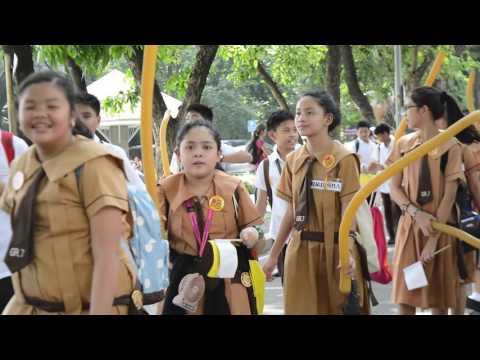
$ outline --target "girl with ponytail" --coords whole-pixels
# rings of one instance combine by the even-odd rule
[[[462,151],[462,157],[467,184],[474,203],[477,210],[480,209],[480,134],[475,126],[471,125],[456,136],[461,145]],[[466,277],[459,282],[457,288],[457,305],[453,309],[453,314],[458,315],[464,315],[466,302],[468,302],[469,307],[480,308],[480,294],[476,292],[467,300],[465,286],[475,281],[475,269],[477,253],[473,251],[464,255],[464,261],[466,273]],[[441,119],[436,120],[436,124],[439,129],[444,129],[451,126],[464,117],[464,113],[462,112],[454,98],[445,92],[441,92],[440,97],[441,104],[445,104],[445,117]]]
[[[454,308],[457,303],[457,290],[459,279],[457,260],[456,240],[447,235],[434,231],[430,222],[434,220],[442,223],[457,224],[454,205],[459,182],[465,180],[462,164],[462,147],[456,139],[452,139],[412,164],[391,179],[391,196],[403,211],[399,222],[395,244],[393,287],[393,301],[399,305],[400,315],[415,315],[416,308],[431,309],[433,314],[448,314],[448,308]],[[449,95],[431,87],[421,87],[414,90],[407,102],[406,110],[409,128],[417,131],[401,138],[395,143],[394,148],[386,163],[390,165],[411,151],[440,133],[434,122],[444,117],[446,107],[452,120],[455,116]],[[417,262],[422,262],[428,282],[428,286],[409,290],[406,285],[403,269]],[[448,154],[448,162],[443,170],[441,166],[442,155]],[[446,248],[441,253],[434,255],[437,250]]]

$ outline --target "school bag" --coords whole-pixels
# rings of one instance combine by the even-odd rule
[[[268,200],[271,208],[273,205],[273,194],[270,182],[269,169],[270,162],[268,157],[264,160],[263,164],[264,176],[264,180],[266,185],[267,191]],[[282,170],[277,158],[277,160],[275,163],[280,174],[282,173]]]
[[[373,205],[371,208],[374,230],[374,235],[377,247],[378,259],[379,264],[380,268],[379,271],[373,272],[370,275],[372,281],[377,282],[381,284],[389,284],[392,280],[392,275],[390,267],[388,263],[388,249],[384,231],[384,227],[383,216],[379,208]]]
[[[132,258],[136,269],[136,273],[138,284],[143,295],[143,305],[155,304],[164,298],[164,293],[169,283],[169,272],[168,268],[169,250],[168,241],[162,238],[160,220],[156,206],[145,187],[138,185],[127,183],[128,201],[132,219],[131,227],[132,233],[131,238],[127,240],[128,246],[126,255]],[[80,176],[83,165],[75,170],[77,185],[80,192]]]
[[[458,185],[455,202],[455,206],[457,211],[457,219],[459,228],[475,237],[480,238],[480,216],[474,209],[472,196],[467,184],[462,181]],[[464,259],[464,255],[472,251],[476,251],[477,249],[462,241],[456,241],[457,257],[457,266],[460,278],[464,280],[468,277],[468,273]],[[441,156],[440,167],[441,171],[444,175],[448,161],[448,150]]]
[[[13,142],[13,134],[10,132],[6,132],[8,131],[1,130],[1,140],[6,156],[9,167],[11,163],[15,157],[15,152]]]

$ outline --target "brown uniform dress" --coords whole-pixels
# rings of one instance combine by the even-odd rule
[[[468,176],[476,177],[476,181],[480,181],[480,144],[476,143],[474,143],[467,145],[461,143],[462,151],[462,158],[463,158],[465,174]],[[467,254],[465,254],[464,259],[467,272],[467,278],[463,280],[462,284],[467,284],[475,282],[476,260],[476,251],[472,251]]]
[[[158,188],[158,193],[160,208],[160,215],[163,226],[168,225],[168,238],[171,248],[180,254],[185,254],[193,256],[198,256],[198,249],[190,218],[185,207],[184,202],[195,197],[186,184],[184,172],[161,179]],[[238,239],[238,231],[233,201],[234,191],[238,188],[239,198],[239,206],[238,223],[241,228],[259,224],[263,222],[252,202],[246,189],[238,178],[228,175],[221,171],[216,170],[213,180],[213,185],[202,200],[202,207],[205,220],[208,210],[208,199],[214,195],[221,196],[225,201],[224,210],[213,213],[213,219],[209,234],[209,239]],[[251,312],[246,289],[242,284],[232,284],[229,279],[225,279],[225,295],[232,315],[249,315]],[[202,298],[195,314],[199,315],[203,313],[203,307],[204,299]]]
[[[89,311],[82,311],[82,305],[90,302],[94,262],[93,258],[89,222],[98,211],[106,207],[115,207],[127,213],[128,209],[127,187],[121,160],[108,153],[104,146],[82,137],[78,136],[70,146],[60,155],[43,163],[46,176],[41,182],[36,200],[36,220],[34,234],[34,259],[30,264],[12,276],[15,294],[3,312],[8,315],[21,314],[53,314],[29,305],[25,301],[24,294],[30,297],[50,302],[64,302],[65,314],[85,314]],[[18,205],[40,169],[41,163],[38,161],[34,146],[12,164],[12,173],[8,185],[0,200],[0,207],[8,213],[18,210]],[[115,296],[128,295],[134,290],[134,283],[131,269],[127,269],[127,258],[121,254],[121,265],[119,269],[118,288]],[[12,177],[19,172],[23,172],[25,179],[23,185],[17,192],[12,185]],[[127,314],[127,306],[115,306],[112,313]],[[76,180],[75,170],[82,165],[79,187]]]
[[[334,233],[338,232],[341,220],[341,200],[345,199],[350,200],[360,188],[358,162],[356,155],[349,151],[342,145],[334,142],[331,149],[323,153],[314,154],[317,161],[313,164],[312,180],[326,180],[331,181],[338,178],[343,184],[340,193],[324,190],[313,190],[314,206],[309,208],[309,221],[303,231],[316,232],[324,232],[324,242],[301,240],[301,232],[294,229],[292,233],[292,239],[288,244],[285,261],[284,297],[285,311],[286,315],[319,314],[341,314],[346,298],[339,290],[340,272],[338,268],[339,262],[339,251],[338,244],[334,243]],[[303,147],[288,155],[277,191],[277,196],[292,204],[294,213],[297,205],[300,189],[307,172],[307,159],[311,156],[305,144]],[[363,279],[358,252],[353,246],[353,252],[356,263],[356,278],[359,285],[358,289],[360,305],[364,313],[369,313],[369,303],[366,283]],[[323,157],[328,154],[332,154],[335,158],[335,165],[329,172],[322,164]]]
[[[397,232],[393,265],[393,302],[397,304],[404,304],[424,309],[431,308],[439,308],[443,309],[456,306],[456,290],[459,280],[455,239],[443,234],[439,237],[437,250],[451,244],[451,247],[436,256],[424,266],[429,286],[423,288],[410,291],[406,288],[403,269],[412,264],[419,261],[422,251],[428,240],[409,214],[403,214],[400,219]],[[421,206],[417,203],[421,159],[403,169],[402,187],[410,202],[416,207],[435,216],[444,194],[446,182],[465,180],[462,165],[462,150],[457,140],[453,139],[428,154],[428,161],[431,177],[433,201]],[[421,132],[417,132],[403,136],[395,143],[394,148],[386,162],[389,166],[404,155],[422,144]],[[441,156],[447,151],[449,152],[444,175],[440,168]],[[448,223],[452,225],[456,224],[454,206],[452,210]]]

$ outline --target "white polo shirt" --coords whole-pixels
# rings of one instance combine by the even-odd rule
[[[367,168],[369,163],[372,161],[372,156],[371,158],[373,152],[376,147],[376,145],[373,141],[365,142],[359,138],[358,138],[353,141],[346,144],[345,145],[347,148],[358,155],[360,160],[362,172],[366,172],[366,168]],[[359,145],[358,151],[356,151],[356,143],[358,139]]]
[[[388,157],[393,149],[394,142],[394,138],[395,137],[391,136],[391,140],[388,147],[386,147],[384,143],[378,144],[375,147],[371,155],[371,161],[378,161],[381,165],[385,166],[385,162]],[[390,193],[390,180],[380,186],[378,189],[381,193],[388,194]]]
[[[11,240],[12,232],[10,216],[2,210],[0,210],[0,280],[11,275],[6,265],[3,261],[9,246]],[[4,148],[0,142],[0,181],[4,184],[8,183],[9,173],[9,167],[8,162]],[[15,156],[16,159],[28,150],[28,145],[21,138],[14,136],[13,141]]]
[[[281,158],[276,148],[268,157],[269,161],[269,171],[270,185],[272,189],[273,198],[272,205],[272,212],[269,231],[269,238],[276,239],[284,215],[289,205],[286,201],[276,196],[276,192],[281,176],[281,171],[285,163]],[[264,161],[262,161],[257,168],[255,186],[256,188],[267,192],[267,187],[265,183],[264,170]]]
[[[176,174],[180,172],[181,170],[179,162],[177,157],[175,153],[173,153],[170,164],[170,170],[171,174]],[[222,143],[221,146],[221,154],[225,156],[230,155],[238,151],[234,147],[227,144]],[[225,163],[221,163],[223,167]]]

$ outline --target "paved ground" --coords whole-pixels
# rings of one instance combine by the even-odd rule
[[[283,315],[283,296],[280,278],[276,278],[273,282],[266,284],[266,294],[264,314],[267,315]],[[372,283],[374,293],[380,304],[372,309],[373,315],[398,315],[398,307],[390,301],[392,287],[391,284],[383,285],[376,283]],[[393,251],[393,247],[389,247],[389,256],[390,262],[392,261]],[[424,312],[419,312],[418,315],[431,315],[431,311],[426,311]],[[470,314],[471,310],[467,310],[464,314]]]

